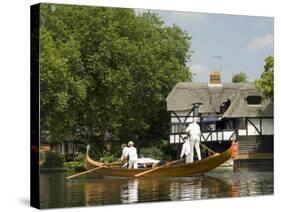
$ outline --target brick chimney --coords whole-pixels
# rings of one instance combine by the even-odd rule
[[[215,70],[216,71],[213,71],[210,75],[210,83],[208,84],[215,85],[220,85],[221,83],[221,76],[220,72]]]

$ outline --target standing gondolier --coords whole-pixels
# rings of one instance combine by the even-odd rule
[[[193,118],[193,123],[190,124],[186,129],[186,134],[190,134],[190,146],[191,160],[189,161],[193,162],[194,154],[194,147],[195,147],[198,159],[199,160],[201,160],[200,142],[200,138],[201,134],[200,126],[196,123],[196,118]]]

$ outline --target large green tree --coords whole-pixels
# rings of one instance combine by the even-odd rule
[[[265,60],[264,71],[259,79],[255,81],[255,85],[258,90],[262,92],[268,97],[273,97],[274,93],[274,58],[273,56],[269,56],[265,58]]]
[[[247,82],[247,75],[243,72],[239,72],[241,73],[234,74],[232,78],[232,82],[235,83],[243,82]]]
[[[116,140],[116,143],[133,139],[142,145],[151,145],[151,141],[159,141],[166,136],[168,123],[165,98],[177,82],[191,80],[191,74],[186,65],[190,58],[190,36],[176,25],[167,27],[156,14],[148,13],[137,15],[133,9],[125,9],[79,6],[42,4],[40,21],[40,54],[41,128],[49,132],[55,140],[61,140],[70,135],[77,135],[82,140],[89,142],[95,142],[95,146],[104,146],[108,140]]]

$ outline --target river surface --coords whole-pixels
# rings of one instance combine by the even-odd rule
[[[144,202],[171,201],[178,200],[191,200],[215,198],[256,196],[273,194],[274,190],[273,181],[273,172],[267,171],[245,171],[233,172],[232,168],[228,168],[223,170],[217,169],[206,174],[189,177],[179,178],[160,178],[138,179],[119,179],[109,178],[105,179],[91,174],[75,178],[71,180],[65,180],[66,172],[41,172],[40,177],[40,189],[41,199],[40,204],[41,208],[72,207],[117,204],[137,203]]]

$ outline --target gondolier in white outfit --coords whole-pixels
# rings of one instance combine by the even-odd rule
[[[121,146],[122,150],[121,161],[127,160],[128,159],[127,156],[128,158],[128,153],[129,149],[126,144],[122,144]]]
[[[189,137],[185,137],[184,139],[185,141],[182,147],[180,158],[183,158],[185,155],[186,159],[186,163],[188,163],[192,162],[191,159],[191,150],[190,139]]]
[[[138,157],[137,150],[134,146],[134,142],[133,141],[129,141],[128,144],[128,151],[129,163],[129,167],[127,168],[138,168]]]
[[[199,160],[201,160],[200,142],[200,138],[201,134],[200,126],[196,123],[196,119],[194,117],[193,119],[193,123],[190,124],[186,129],[186,134],[190,134],[190,142],[191,162],[193,162],[194,152],[194,147],[195,147],[198,159]]]
[[[125,143],[124,142],[121,146],[122,150],[122,154],[120,160],[122,161],[120,162],[125,162],[123,166],[122,167],[122,168],[126,167],[127,169],[128,165],[128,159],[129,161],[128,155],[129,149]]]

